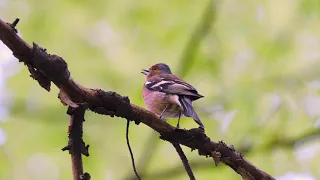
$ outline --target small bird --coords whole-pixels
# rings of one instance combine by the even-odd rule
[[[149,110],[157,115],[161,118],[166,120],[168,118],[178,118],[178,122],[177,126],[178,130],[181,116],[192,117],[199,126],[204,129],[203,125],[197,114],[193,108],[193,101],[194,101],[205,96],[200,95],[194,87],[173,74],[172,73],[168,65],[163,63],[159,63],[154,65],[148,69],[142,69],[142,73],[146,76],[146,81],[143,88],[143,98],[144,102]]]

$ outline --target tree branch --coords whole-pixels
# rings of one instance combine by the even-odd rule
[[[258,147],[258,151],[261,153],[265,153],[278,148],[291,148],[298,142],[302,142],[312,140],[314,139],[309,137],[312,137],[317,138],[317,134],[318,136],[320,132],[320,129],[313,129],[300,134],[300,136],[287,138],[274,137],[268,142],[264,145]],[[144,176],[148,179],[152,177],[154,179],[164,179],[178,175],[184,172],[180,167],[181,166],[177,164],[176,166],[172,168],[172,167],[161,171],[151,172]],[[212,163],[208,161],[197,159],[198,160],[193,160],[189,161],[190,166],[192,166],[194,171],[197,169],[206,169],[212,167]],[[238,151],[245,155],[247,155],[257,148],[254,143],[249,145],[247,145],[240,147],[237,148]],[[218,171],[220,170],[218,169],[214,169]]]
[[[174,143],[171,144],[175,147],[175,148],[182,161],[183,164],[188,175],[190,180],[195,180],[195,177],[189,164],[187,158],[184,153],[180,145],[179,144],[174,142]]]
[[[138,173],[136,167],[134,157],[131,146],[130,147],[129,136],[129,130],[130,120],[127,120],[126,131],[126,140],[127,144],[131,159],[132,163],[132,166],[137,179],[140,180],[141,180],[141,178]]]
[[[75,180],[89,180],[91,176],[87,173],[83,174],[83,166],[82,159],[81,155],[89,156],[88,149],[89,145],[85,146],[85,142],[84,144],[82,137],[83,131],[83,126],[84,116],[86,108],[85,108],[81,106],[80,107],[73,109],[69,107],[67,112],[70,116],[70,123],[68,131],[68,136],[69,138],[68,145],[61,149],[64,150],[62,151],[68,150],[71,155],[73,178]]]
[[[108,92],[98,89],[85,88],[77,83],[71,78],[70,73],[67,67],[67,64],[60,56],[47,54],[46,51],[34,43],[32,48],[15,33],[14,29],[0,19],[0,38],[13,52],[15,56],[38,74],[42,76],[42,79],[49,83],[45,84],[37,78],[35,78],[42,87],[53,82],[60,90],[59,97],[63,104],[76,108],[81,104],[87,104],[91,111],[101,114],[120,117],[135,121],[136,124],[143,123],[161,134],[161,139],[173,142],[177,142],[190,148],[193,150],[198,149],[199,155],[208,156],[214,156],[219,153],[219,162],[222,162],[230,167],[236,172],[244,178],[242,179],[271,180],[275,179],[249,162],[239,153],[222,142],[213,142],[201,129],[181,130],[175,130],[175,128],[161,119],[151,112],[135,105],[130,103],[129,99],[114,92]]]
[[[200,45],[204,37],[208,35],[214,24],[216,17],[216,12],[217,10],[216,5],[216,1],[212,0],[208,0],[207,4],[205,6],[202,14],[198,24],[194,28],[189,38],[189,39],[184,48],[181,55],[179,65],[179,69],[177,69],[177,74],[181,77],[185,76],[191,68],[190,67],[194,64],[195,56],[199,50]],[[139,162],[139,168],[143,175],[145,170],[149,163],[156,149],[158,149],[159,141],[156,141],[158,137],[156,133],[152,132],[149,137],[146,141],[147,145],[143,151],[144,155]],[[125,178],[130,180],[136,178],[132,174],[128,174],[128,178]]]

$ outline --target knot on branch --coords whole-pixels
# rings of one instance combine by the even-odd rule
[[[211,156],[211,151],[216,147],[212,147],[212,143],[210,143],[211,141],[209,137],[207,137],[202,128],[194,128],[189,130],[181,129],[177,129],[172,131],[166,132],[161,134],[160,138],[167,141],[186,145],[192,149],[190,150],[193,150],[198,149],[199,155]]]
[[[233,146],[227,146],[224,142],[220,141],[218,143],[214,142],[211,141],[209,137],[207,137],[203,130],[200,128],[196,128],[188,130],[182,129],[177,129],[172,131],[166,132],[161,134],[160,138],[169,142],[183,144],[191,148],[192,150],[197,149],[199,154],[207,157],[211,156],[214,160],[216,164],[216,165],[221,161],[225,163],[229,161],[237,162],[237,161],[243,157],[241,153],[236,152]]]
[[[70,120],[70,124],[68,132],[69,136],[68,145],[61,149],[64,151],[68,149],[70,154],[82,154],[86,156],[89,156],[89,152],[88,151],[89,145],[85,145],[85,144],[82,138],[83,133],[83,129],[82,125],[84,120],[85,122],[84,115],[86,108],[82,106],[78,106],[80,107],[74,109],[70,107],[68,108],[67,115],[68,113],[71,117]]]
[[[96,96],[100,101],[101,99],[100,106],[91,106],[90,109],[91,110],[97,113],[102,114],[109,115],[112,117],[116,116],[119,117],[125,118],[128,120],[134,120],[136,124],[137,124],[141,123],[133,115],[133,110],[128,97],[126,96],[122,96],[118,94],[115,92],[107,92],[100,89],[95,89]]]
[[[69,130],[69,144],[62,150],[68,150],[71,154],[73,165],[74,179],[82,178],[87,180],[89,176],[83,173],[81,154],[89,155],[88,148],[84,143],[82,139],[82,123],[84,120],[84,113],[85,109],[78,107],[81,103],[87,103],[92,111],[103,114],[122,117],[130,120],[134,120],[137,124],[141,122],[151,127],[159,132],[163,132],[160,137],[165,140],[179,143],[194,149],[198,148],[200,155],[212,156],[216,161],[220,161],[228,165],[243,177],[243,179],[257,179],[274,180],[274,178],[253,165],[244,158],[241,153],[236,152],[233,147],[229,147],[221,141],[219,142],[212,142],[204,133],[202,129],[180,130],[173,130],[172,126],[161,120],[154,114],[144,109],[130,103],[129,99],[112,92],[106,92],[99,90],[85,88],[78,84],[70,78],[70,73],[67,67],[67,63],[59,56],[47,54],[45,50],[34,43],[33,48],[19,37],[16,33],[15,27],[18,22],[18,18],[13,24],[6,23],[0,18],[0,38],[3,43],[11,49],[13,53],[20,61],[25,63],[28,67],[32,77],[37,80],[42,87],[49,91],[50,87],[51,81],[55,83],[60,89],[59,97],[64,104],[73,107],[75,111],[70,111],[71,116]],[[213,10],[210,6],[209,11]]]
[[[67,82],[70,76],[70,73],[68,69],[67,64],[62,58],[56,55],[51,55],[46,52],[46,50],[42,48],[35,43],[33,43],[32,55],[33,55],[32,61],[31,65],[50,80],[54,82],[55,84],[59,85]]]
[[[86,172],[80,176],[80,179],[83,180],[90,180],[91,178],[90,174]]]
[[[19,54],[16,52],[14,52],[14,56],[18,58],[20,62],[24,62],[27,66],[32,78],[38,81],[39,85],[48,91],[50,91],[51,81],[55,83],[58,87],[62,84],[67,82],[70,76],[70,73],[67,67],[67,63],[60,57],[56,55],[51,55],[46,52],[46,49],[44,49],[39,46],[35,43],[33,43],[33,47],[30,55],[26,56],[26,54]]]
[[[217,167],[218,163],[222,161],[222,162],[226,163],[231,160],[235,162],[236,162],[240,159],[238,158],[242,158],[242,154],[235,151],[233,145],[227,146],[223,141],[219,141],[214,149],[211,153],[211,157],[212,157]]]
[[[13,30],[15,33],[19,33],[18,32],[16,28],[17,25],[20,19],[18,18],[16,18],[13,23],[7,23]]]

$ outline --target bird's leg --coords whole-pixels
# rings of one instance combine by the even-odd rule
[[[181,112],[182,114],[181,109],[179,113],[178,122],[176,128],[179,129],[180,129],[180,124]]]
[[[164,119],[162,117],[164,113],[167,109],[169,105],[166,105],[166,106],[162,112],[159,117],[162,119]]]

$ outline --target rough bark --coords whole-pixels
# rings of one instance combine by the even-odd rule
[[[98,89],[87,88],[82,86],[72,79],[66,62],[60,56],[47,54],[45,49],[41,48],[35,43],[31,46],[21,39],[15,32],[15,27],[6,23],[0,19],[0,39],[11,49],[13,53],[20,61],[25,63],[28,67],[32,77],[45,89],[50,91],[51,82],[55,84],[60,90],[59,97],[62,103],[73,108],[78,108],[80,103],[80,105],[84,104],[93,112],[105,115],[121,117],[133,121],[137,124],[142,123],[160,133],[161,139],[186,146],[194,150],[198,150],[199,155],[212,157],[217,165],[220,161],[221,162],[232,168],[236,172],[241,175],[243,179],[254,180],[273,180],[273,177],[256,167],[244,158],[242,154],[238,152],[231,145],[230,147],[221,141],[217,142],[213,141],[207,136],[203,130],[197,128],[188,130],[177,130],[172,126],[159,118],[151,112],[135,105],[131,104],[128,97],[119,95],[115,92]]]

